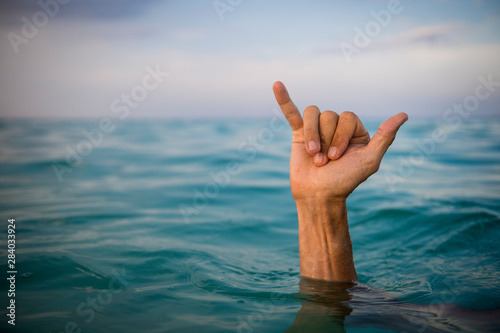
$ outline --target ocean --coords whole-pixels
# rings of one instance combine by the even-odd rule
[[[383,160],[380,170],[354,191],[347,201],[350,229],[359,284],[323,283],[300,278],[296,208],[290,192],[288,166],[291,131],[277,115],[264,119],[106,120],[0,119],[0,252],[1,290],[0,331],[5,332],[278,332],[500,332],[500,246],[500,118],[471,118],[449,123],[439,119],[413,119],[411,115]],[[372,135],[383,119],[371,119],[365,125]],[[15,306],[12,326],[12,299]]]

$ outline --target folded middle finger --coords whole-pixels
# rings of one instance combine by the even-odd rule
[[[321,113],[319,118],[319,132],[321,144],[320,152],[315,155],[314,163],[318,166],[323,166],[327,164],[329,160],[328,156],[327,156],[330,145],[335,133],[339,116],[335,112],[327,110]]]

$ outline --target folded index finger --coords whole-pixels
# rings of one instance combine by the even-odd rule
[[[273,88],[276,100],[280,106],[282,111],[290,125],[293,131],[297,131],[303,127],[303,122],[302,117],[298,109],[292,101],[286,88],[282,82],[278,81],[274,83]]]

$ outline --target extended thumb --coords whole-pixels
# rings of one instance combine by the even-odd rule
[[[373,137],[368,144],[369,149],[372,150],[377,154],[380,161],[394,140],[397,132],[402,125],[408,120],[408,115],[403,112],[395,115],[391,117],[382,123]]]

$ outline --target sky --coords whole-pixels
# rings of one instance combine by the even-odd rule
[[[300,110],[313,103],[322,110],[353,111],[362,116],[385,116],[404,111],[413,116],[440,116],[455,103],[461,103],[474,93],[481,77],[500,83],[500,1],[442,0],[305,1],[223,0],[134,1],[72,0],[6,0],[0,2],[0,117],[105,117],[117,113],[120,107],[128,107],[130,117],[205,118],[220,117],[267,117],[276,106],[271,85],[278,80],[284,82]],[[474,112],[478,115],[500,115],[500,87],[496,87]]]

